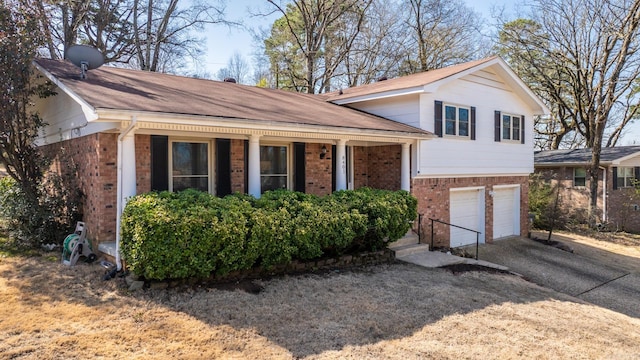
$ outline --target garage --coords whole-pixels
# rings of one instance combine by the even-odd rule
[[[450,223],[462,227],[484,233],[484,224],[485,220],[484,211],[484,188],[463,188],[459,189],[450,189]],[[450,229],[450,247],[456,247],[475,244],[477,236],[475,232],[469,231],[451,226]],[[480,243],[484,242],[484,236],[480,233]]]
[[[495,186],[493,192],[493,238],[496,239],[520,234],[520,187],[511,185],[502,187],[498,186]]]

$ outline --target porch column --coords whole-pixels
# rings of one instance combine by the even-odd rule
[[[347,190],[346,161],[346,140],[342,140],[338,140],[338,143],[336,147],[336,190]]]
[[[249,138],[248,165],[248,194],[253,196],[259,198],[261,194],[261,184],[260,161],[260,135],[253,134]]]
[[[122,155],[121,159],[122,163],[122,194],[121,192],[123,208],[127,201],[127,199],[137,194],[136,183],[137,183],[136,174],[135,147],[135,135],[131,133],[122,139]]]
[[[410,143],[402,143],[401,164],[401,190],[405,190],[410,192],[410,179],[411,175],[410,170]]]

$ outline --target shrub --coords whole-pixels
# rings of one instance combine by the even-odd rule
[[[47,173],[42,183],[37,186],[37,198],[31,200],[24,194],[19,185],[13,178],[6,176],[0,180],[0,215],[3,219],[5,227],[13,242],[18,246],[33,247],[43,244],[61,244],[66,236],[73,231],[75,225],[82,217],[80,210],[80,203],[82,195],[78,188],[65,182],[59,175],[52,173]]]
[[[288,263],[295,259],[307,260],[329,255],[338,255],[350,249],[373,250],[382,248],[386,239],[394,240],[405,234],[415,216],[417,201],[407,193],[366,189],[358,192],[341,192],[321,198],[313,195],[281,190],[267,192],[259,199],[241,194],[233,194],[222,199],[190,189],[179,193],[152,193],[135,196],[128,203],[122,216],[122,253],[131,271],[150,279],[205,277],[212,273],[223,274],[256,266],[269,267]],[[360,239],[355,247],[353,239]]]
[[[376,250],[384,248],[387,242],[392,242],[404,236],[417,216],[417,200],[406,191],[392,191],[367,188],[361,188],[354,191],[339,191],[332,194],[336,199],[352,209],[356,209],[367,216],[368,222],[366,235],[355,244],[357,250]]]
[[[253,265],[250,254],[246,253],[247,220],[251,210],[250,204],[240,199],[220,199],[208,194],[189,189],[180,193],[152,193],[136,196],[129,201],[122,216],[122,252],[131,271],[151,279],[198,277],[208,276],[211,272],[226,273],[230,271],[249,268]]]

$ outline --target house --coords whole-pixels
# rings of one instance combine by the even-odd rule
[[[494,57],[343,90],[326,96],[328,101],[417,127],[435,134],[435,138],[420,141],[412,153],[412,193],[418,198],[418,211],[427,219],[437,219],[468,229],[480,231],[480,242],[516,235],[526,235],[528,227],[528,177],[533,171],[533,120],[535,116],[546,114],[550,111],[513,72],[501,58]],[[455,227],[434,226],[436,244],[453,247],[476,243],[476,233]]]
[[[603,223],[610,224],[613,231],[617,229],[636,232],[640,232],[640,197],[634,194],[633,179],[640,179],[640,146],[625,146],[621,147],[606,147],[601,150],[600,171],[598,175],[598,190],[597,207]],[[585,221],[590,199],[590,179],[588,171],[591,162],[592,152],[590,148],[585,149],[572,149],[541,151],[535,153],[535,172],[550,184],[559,186],[561,203],[569,214],[580,221]]]
[[[311,95],[149,72],[103,67],[88,72],[86,79],[80,79],[80,70],[68,62],[39,59],[34,64],[39,71],[57,86],[57,96],[38,100],[37,108],[47,124],[39,143],[46,148],[64,148],[67,159],[59,158],[57,164],[61,169],[73,162],[79,185],[85,195],[83,214],[89,230],[88,236],[103,252],[117,256],[119,216],[129,196],[154,190],[177,190],[195,188],[221,196],[238,191],[258,196],[268,189],[285,188],[321,195],[337,190],[364,187],[410,191],[418,198],[419,210],[427,218],[437,219],[481,232],[483,242],[506,236],[527,234],[527,177],[533,170],[532,117],[547,112],[545,107],[499,57],[495,57],[359,87],[328,95]],[[442,226],[436,230],[437,244],[458,246],[476,242],[464,230]]]

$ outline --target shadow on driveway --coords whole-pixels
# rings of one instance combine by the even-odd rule
[[[539,285],[567,294],[620,313],[635,317],[640,319],[640,306],[638,306],[638,294],[640,294],[640,274],[621,266],[616,266],[616,258],[624,256],[601,250],[610,256],[589,257],[576,253],[572,253],[525,238],[509,238],[496,241],[492,244],[481,244],[479,251],[479,259],[506,266],[512,271]]]

